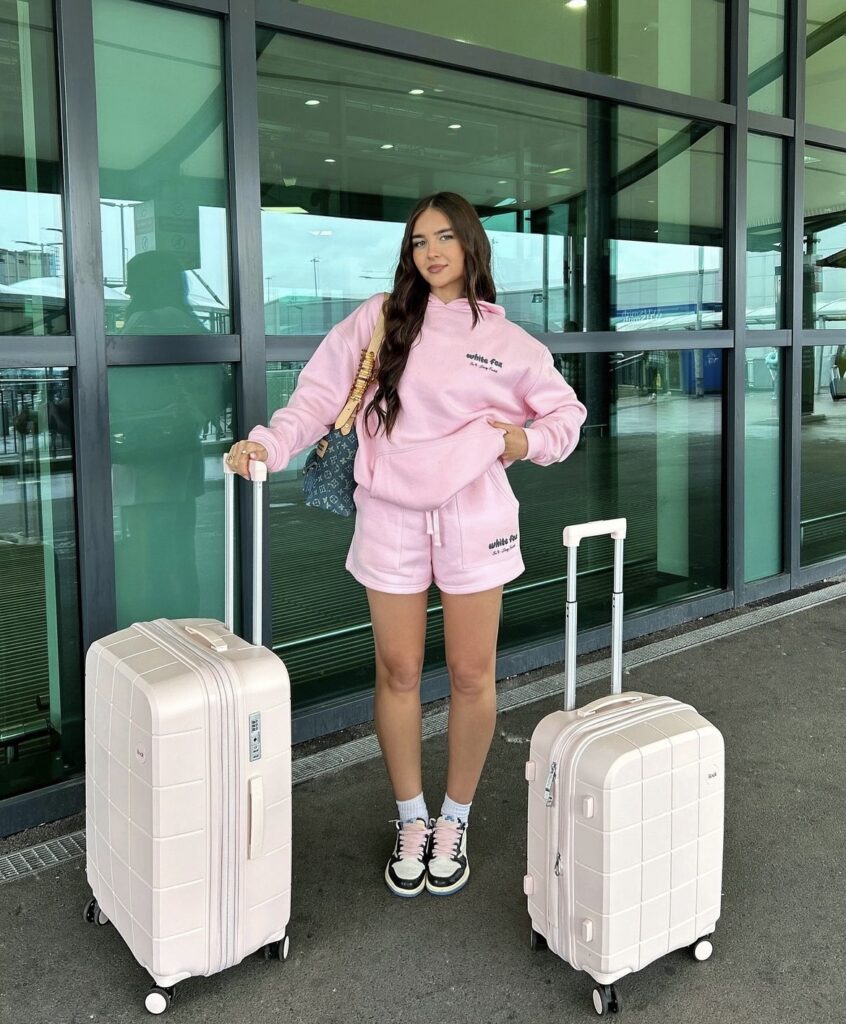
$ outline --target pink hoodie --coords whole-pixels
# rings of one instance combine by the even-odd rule
[[[501,306],[480,300],[481,320],[473,329],[471,304],[463,297],[447,304],[430,294],[420,335],[413,345],[398,389],[402,407],[390,439],[380,430],[371,437],[364,425],[364,411],[373,394],[374,384],[368,389],[356,419],[359,447],[355,462],[355,480],[375,497],[409,508],[425,510],[440,508],[452,495],[489,470],[505,449],[503,432],[486,422],[490,419],[522,425],[529,419],[527,459],[543,466],[562,461],[574,450],[587,411],[555,368],[549,349],[507,319]],[[333,423],[347,399],[362,352],[370,341],[384,295],[374,295],[330,331],[300,374],[298,385],[285,408],[275,411],[268,427],[255,427],[248,436],[268,449],[268,470],[281,471],[292,456],[316,443]]]

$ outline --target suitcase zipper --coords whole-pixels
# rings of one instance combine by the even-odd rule
[[[544,796],[546,805],[551,806],[553,802],[553,788],[557,770],[557,764],[554,760],[551,764],[544,790]]]

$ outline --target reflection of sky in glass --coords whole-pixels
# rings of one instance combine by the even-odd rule
[[[63,227],[60,197],[52,194],[28,193],[2,189],[0,193],[0,247],[14,251],[37,250],[43,243],[46,251],[57,249],[50,243],[62,242],[62,233],[48,229]],[[60,257],[59,264],[63,265]]]

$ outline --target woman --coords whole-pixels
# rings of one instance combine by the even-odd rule
[[[498,305],[490,267],[490,244],[473,206],[455,193],[439,193],[421,200],[407,221],[392,293],[370,298],[329,333],[303,371],[288,406],[275,412],[268,428],[258,427],[230,449],[230,465],[248,478],[248,459],[262,459],[274,472],[322,436],[341,410],[384,304],[385,334],[375,375],[356,419],[359,447],[355,463],[357,518],[346,567],[367,589],[375,644],[375,726],[398,808],[394,849],[385,870],[385,882],[395,895],[411,897],[427,889],[438,896],[456,893],[469,879],[466,822],[495,728],[495,656],[503,585],[522,574],[517,505],[503,467],[520,458],[544,465],[564,460],[576,445],[586,411],[557,371],[547,348],[508,320]],[[434,581],[441,590],[447,664],[451,687],[446,796],[438,818],[431,820],[422,791],[420,678],[423,664],[428,586]]]

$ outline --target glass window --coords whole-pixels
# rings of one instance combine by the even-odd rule
[[[218,19],[130,0],[94,0],[94,17],[104,285],[107,331],[112,334],[181,334],[228,333],[230,325],[225,108],[221,27]]]
[[[423,194],[440,190],[459,191],[476,206],[490,234],[498,295],[510,318],[532,332],[717,328],[722,326],[723,133],[710,124],[621,107],[280,34],[260,32],[258,62],[262,215],[266,328],[269,334],[324,334],[362,300],[392,283],[405,216]]]
[[[109,371],[109,401],[118,629],[134,621],[160,617],[200,617],[223,618],[224,522],[222,455],[232,443],[232,413],[234,394],[231,367],[220,364],[112,367]]]
[[[781,277],[783,242],[783,175],[784,169],[782,140],[751,134],[748,138],[747,179],[747,267],[746,322],[748,329],[780,328],[782,324],[782,298]]]
[[[745,408],[745,493],[744,528],[745,581],[750,582],[782,572],[782,527],[781,484],[782,477],[781,378],[784,354],[790,351],[771,347],[746,349]]]
[[[842,345],[804,347],[802,355],[801,483],[801,564],[807,565],[846,555],[846,491],[844,487],[846,459],[846,346]]]
[[[844,0],[807,0],[806,80],[806,122],[846,132],[846,110],[842,102],[843,91],[846,86],[846,36],[844,32],[844,18],[846,11]]]
[[[748,47],[749,75],[748,79],[749,109],[776,115],[784,114],[785,18],[785,0],[751,0],[749,8],[749,43]]]
[[[842,328],[846,317],[846,153],[808,146],[805,153],[804,227],[805,239],[803,305],[803,324],[805,328]]]
[[[560,636],[563,626],[565,554],[560,542],[563,524],[625,515],[630,522],[626,551],[626,608],[631,611],[662,606],[721,588],[723,568],[722,425],[723,351],[703,350],[555,356],[555,362],[590,410],[580,446],[565,463],[543,468],[516,462],[507,472],[521,504],[522,550],[527,572],[506,587],[500,650]],[[302,456],[270,481],[271,549],[274,595],[273,645],[291,671],[297,707],[372,687],[373,648],[365,591],[343,568],[354,527],[352,521],[303,507]],[[612,550],[609,543],[586,541],[580,555],[580,621],[588,626],[609,622]],[[443,630],[438,589],[430,590],[426,659],[427,671],[443,666]],[[291,395],[301,364],[271,363],[268,367],[269,414]],[[297,534],[295,546],[285,539]]]
[[[0,625],[0,798],[59,781],[81,769],[83,750],[83,720],[74,491],[72,404],[68,369],[0,369]]]
[[[423,4],[399,4],[385,0],[300,0],[312,6],[579,69],[589,70],[671,90],[716,99],[724,97],[724,4],[710,0],[631,0],[615,4],[594,0],[535,0],[522,6],[517,18],[512,0],[477,0],[457,4],[448,0],[436,0]]]
[[[66,297],[56,83],[56,52],[52,3],[48,0],[32,0],[28,3],[0,0],[0,110],[0,275],[0,335],[36,335],[67,334],[69,330]]]

